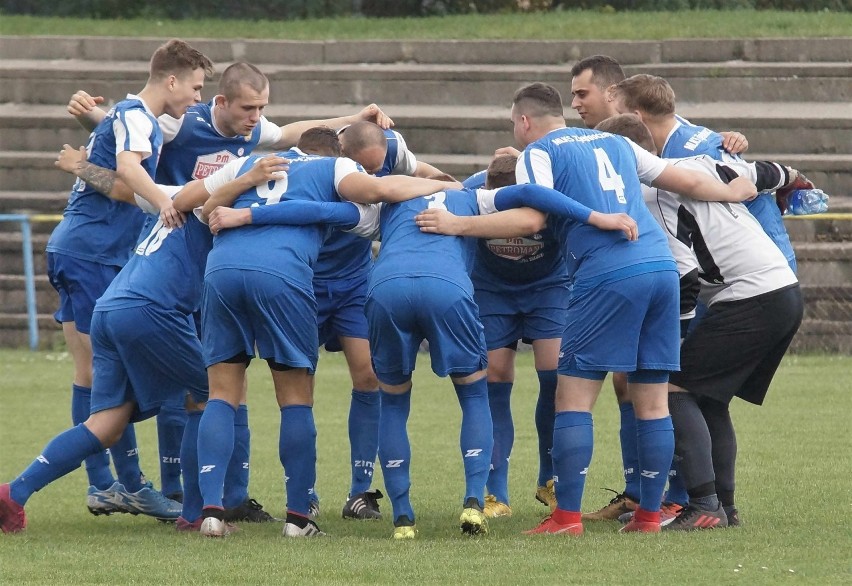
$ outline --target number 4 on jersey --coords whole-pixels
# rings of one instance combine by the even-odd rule
[[[624,192],[624,183],[621,176],[615,170],[606,152],[600,148],[595,148],[594,151],[598,166],[598,177],[600,185],[603,191],[614,191],[618,202],[622,204],[627,204]]]

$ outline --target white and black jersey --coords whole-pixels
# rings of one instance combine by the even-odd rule
[[[697,261],[701,286],[700,299],[709,306],[715,303],[745,299],[780,289],[797,283],[797,279],[780,250],[766,235],[760,225],[743,204],[699,201],[652,187],[644,193],[647,205],[670,238],[673,253],[678,260],[679,271],[688,271],[691,263]],[[758,190],[775,189],[788,182],[787,170],[779,164],[764,162],[750,163],[743,161],[717,161],[707,156],[689,158],[668,160],[672,165],[706,173],[726,183],[738,176],[745,176],[758,185]],[[690,259],[687,249],[694,253]]]

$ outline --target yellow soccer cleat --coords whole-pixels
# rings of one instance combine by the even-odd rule
[[[498,501],[494,495],[485,495],[485,505],[483,509],[483,513],[487,518],[508,517],[512,515],[512,509],[508,504]]]
[[[469,535],[481,535],[486,534],[488,530],[487,525],[487,519],[475,498],[469,498],[465,503],[465,507],[460,517],[460,524],[462,532]]]
[[[551,513],[556,510],[557,504],[555,493],[554,481],[551,479],[546,482],[545,486],[539,486],[536,491],[535,496],[536,500],[550,508]]]
[[[401,526],[399,527],[395,527],[392,535],[392,539],[397,540],[414,539],[416,535],[416,530],[415,526]]]

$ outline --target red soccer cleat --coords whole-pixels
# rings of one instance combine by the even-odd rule
[[[578,536],[582,535],[584,530],[580,512],[572,512],[556,509],[553,514],[547,517],[536,527],[530,530],[522,532],[526,535],[545,534],[564,534]]]
[[[10,495],[10,485],[7,483],[0,485],[0,529],[5,533],[14,533],[22,531],[26,528],[27,522],[24,507],[15,502]]]
[[[623,527],[618,531],[622,533],[636,532],[647,533],[659,533],[661,529],[660,519],[661,517],[661,512],[652,512],[646,511],[640,508],[637,508],[631,520]]]

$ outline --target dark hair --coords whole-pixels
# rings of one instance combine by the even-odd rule
[[[302,133],[296,146],[302,151],[309,154],[331,157],[337,157],[341,156],[341,145],[336,131],[330,128],[323,126],[319,126],[310,128]]]
[[[255,66],[249,63],[243,62],[236,62],[225,69],[219,82],[219,93],[230,101],[240,96],[242,91],[242,85],[247,85],[259,93],[268,87],[269,83],[268,78]]]
[[[203,69],[206,76],[211,76],[213,72],[213,65],[209,58],[180,39],[172,39],[158,48],[151,57],[149,69],[151,79],[159,80],[172,75],[179,77],[198,69]]]
[[[587,70],[591,70],[592,74],[592,80],[599,88],[604,89],[625,79],[625,74],[620,64],[614,58],[604,55],[594,55],[581,60],[574,65],[571,70],[572,77],[575,77]]]
[[[657,150],[650,132],[648,128],[636,114],[629,113],[613,116],[599,123],[595,128],[597,130],[619,135],[628,138],[644,149],[655,154]]]
[[[346,156],[350,157],[366,148],[377,146],[387,149],[387,138],[382,128],[373,122],[365,121],[359,121],[341,130],[338,134],[344,137],[340,141],[345,144],[345,148]]]
[[[489,165],[486,174],[485,189],[493,189],[516,184],[516,179],[515,170],[518,158],[515,155],[500,155],[494,158]]]
[[[675,112],[675,94],[671,87],[666,80],[660,77],[646,74],[636,74],[614,85],[612,89],[612,97],[620,98],[627,109],[633,111],[641,111],[651,116],[672,116]]]
[[[557,89],[551,85],[539,82],[535,82],[517,90],[513,98],[513,104],[517,111],[529,116],[536,117],[548,116],[557,117],[564,117],[564,111],[561,96]]]

